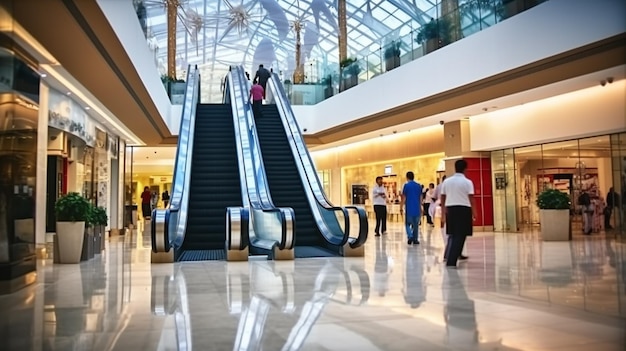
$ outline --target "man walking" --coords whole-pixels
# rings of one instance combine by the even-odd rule
[[[423,187],[414,180],[414,173],[410,170],[406,175],[407,182],[404,186],[402,191],[401,210],[405,215],[405,222],[408,241],[408,245],[415,244],[420,244],[419,239],[419,221],[421,214],[420,212],[422,191]]]
[[[379,176],[376,179],[376,184],[373,189],[373,205],[376,218],[375,236],[380,236],[380,233],[386,234],[386,229],[387,207],[386,205],[387,201],[386,189],[383,185],[383,178]]]
[[[429,210],[436,200],[435,195],[435,187],[434,183],[430,183],[428,189],[425,191],[424,196],[423,205],[424,209],[424,213],[427,219],[427,224],[431,225],[429,226],[434,226],[434,221],[433,223],[432,217]]]
[[[254,80],[258,82],[263,89],[263,98],[267,97],[266,96],[267,82],[271,76],[271,72],[264,68],[263,64],[260,64],[258,69],[255,75]]]
[[[443,183],[441,191],[442,223],[445,223],[447,234],[451,236],[449,241],[450,247],[445,250],[448,254],[446,267],[456,267],[457,260],[465,258],[461,255],[466,238],[466,236],[472,236],[473,222],[476,216],[476,209],[474,197],[474,187],[472,182],[466,178],[465,173],[467,166],[467,162],[463,159],[455,161],[455,174],[449,178]]]

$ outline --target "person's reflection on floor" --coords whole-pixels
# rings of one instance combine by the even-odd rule
[[[426,287],[424,275],[424,263],[425,257],[421,251],[417,251],[412,248],[407,249],[404,279],[404,287],[403,291],[405,302],[410,305],[411,308],[418,308],[426,299]]]
[[[376,255],[374,271],[374,288],[380,297],[385,296],[386,292],[388,291],[389,275],[392,269],[392,265],[386,251],[386,245],[387,237],[383,237],[376,241]]]
[[[445,272],[442,287],[444,303],[444,319],[446,323],[447,341],[451,348],[457,350],[474,350],[478,349],[478,333],[475,312],[475,308],[474,301],[469,298],[459,275],[459,272],[455,270],[449,270]]]

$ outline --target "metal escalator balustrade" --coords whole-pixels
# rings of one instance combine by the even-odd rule
[[[303,139],[298,125],[277,75],[275,73],[268,83],[268,99],[274,103],[263,107],[263,116],[258,119],[257,124],[263,157],[274,201],[279,206],[294,206],[298,228],[296,235],[296,257],[319,256],[321,252],[316,252],[318,248],[347,256],[360,256],[364,255],[363,246],[367,238],[368,224],[365,209],[354,206],[334,207],[326,197],[314,166]]]
[[[198,105],[199,83],[199,75],[197,69],[189,70],[178,143],[171,202],[169,208],[162,210],[154,210],[152,216],[155,221],[152,227],[153,251],[157,253],[173,251],[174,260],[204,260],[225,258],[225,247],[227,243],[237,242],[242,250],[247,244],[247,209],[241,207],[242,202],[241,187],[238,178],[237,152],[233,122],[230,106],[224,104]]]
[[[239,162],[242,190],[246,195],[243,205],[250,208],[249,249],[251,254],[267,255],[270,259],[294,259],[293,251],[295,219],[293,208],[283,207],[278,208],[274,205],[268,188],[268,184],[259,146],[254,118],[248,99],[249,93],[249,82],[245,74],[245,70],[240,66],[232,66],[227,78],[227,84],[231,93],[231,102],[234,119],[235,130],[241,142],[237,146],[241,157]]]

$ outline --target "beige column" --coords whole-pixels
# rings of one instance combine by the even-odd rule
[[[480,153],[471,152],[470,137],[469,120],[464,119],[444,124],[444,151],[446,159],[445,163],[446,167],[446,175],[450,176],[450,175],[454,174],[454,164],[457,159],[468,157],[481,157]]]
[[[40,84],[39,108],[38,115],[37,138],[37,147],[36,166],[38,170],[36,180],[36,191],[35,198],[36,202],[35,217],[35,242],[37,247],[45,247],[46,240],[45,236],[46,232],[47,176],[47,169],[48,133],[48,107],[49,89],[45,84]]]

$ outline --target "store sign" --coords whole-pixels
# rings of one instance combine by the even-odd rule
[[[84,112],[80,106],[67,96],[50,88],[49,95],[48,124],[49,126],[69,133],[85,141],[88,146],[95,146],[96,137],[95,124],[91,118]]]

